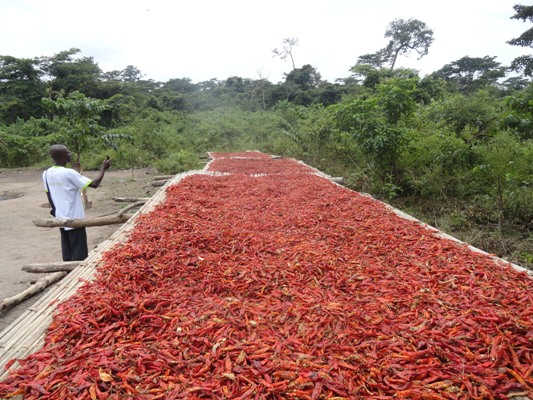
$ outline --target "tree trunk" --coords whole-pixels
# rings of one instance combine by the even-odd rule
[[[65,262],[45,263],[36,263],[24,265],[22,268],[22,271],[33,273],[48,273],[61,271],[70,272],[82,262],[80,261],[69,261]]]
[[[158,180],[151,183],[152,188],[153,187],[158,187],[163,186],[169,181],[167,180]]]
[[[141,201],[146,202],[151,199],[150,198],[134,197],[115,197],[112,199],[116,202],[136,202]]]
[[[390,69],[391,71],[393,70],[398,57],[399,52],[401,48],[399,48],[395,53],[392,61]]]
[[[20,293],[14,296],[7,298],[0,302],[0,311],[7,309],[16,305],[27,299],[33,295],[43,290],[47,287],[63,278],[68,273],[61,271],[63,272],[56,272],[50,275],[44,277],[40,279],[33,285],[27,289]]]
[[[117,224],[121,224],[125,222],[130,219],[132,215],[118,215],[114,214],[114,215],[99,217],[80,219],[61,220],[59,219],[33,219],[32,221],[35,226],[42,227],[46,227],[50,228],[59,227],[80,228],[94,226],[100,226]]]

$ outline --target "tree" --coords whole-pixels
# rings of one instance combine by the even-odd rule
[[[286,94],[284,99],[296,104],[307,106],[315,102],[318,89],[321,83],[321,76],[315,68],[308,64],[307,64],[300,68],[295,68],[289,73],[285,75],[285,81],[279,87],[279,92]]]
[[[511,69],[515,71],[519,71],[523,70],[524,75],[529,76],[533,76],[533,55],[524,55],[514,59],[511,64]],[[526,6],[517,4],[513,7],[516,13],[515,15],[510,18],[515,19],[519,19],[525,22],[526,21],[533,22],[533,6]],[[533,28],[530,28],[517,38],[512,39],[506,43],[508,44],[526,47],[533,48]]]
[[[63,140],[65,145],[74,152],[75,156],[74,166],[78,171],[82,170],[80,161],[82,152],[88,149],[91,145],[91,140],[98,139],[106,141],[104,127],[99,124],[100,118],[100,114],[106,109],[106,105],[104,101],[97,99],[88,98],[82,92],[74,91],[66,97],[60,96],[54,100],[47,98],[43,98],[43,103],[59,115]],[[86,208],[90,208],[91,205],[88,199],[85,189],[82,193],[84,203]]]
[[[417,79],[392,78],[377,86],[374,96],[373,95],[330,107],[333,113],[338,128],[352,136],[355,141],[371,163],[375,165],[375,169],[383,184],[394,184],[399,182],[400,174],[399,164],[400,156],[408,143],[406,122],[413,113],[416,105],[413,96],[417,83]]]
[[[420,58],[428,54],[428,50],[433,41],[433,31],[427,27],[425,23],[416,19],[396,19],[390,23],[385,34],[385,38],[392,38],[386,48],[381,51],[385,60],[390,62],[390,70],[394,69],[398,56],[407,54],[413,51],[419,54]]]
[[[162,85],[161,89],[166,91],[178,93],[182,94],[191,93],[200,89],[197,84],[192,83],[191,79],[187,78],[183,78],[179,79],[175,78],[176,79],[171,79]]]
[[[46,95],[45,86],[41,80],[42,73],[37,59],[31,59],[17,58],[9,56],[0,56],[0,121],[7,123],[13,123],[19,118],[27,120],[31,117],[39,117],[44,115],[44,108],[41,102],[41,98]]]
[[[106,108],[105,103],[101,100],[86,97],[83,93],[76,91],[64,97],[60,95],[57,99],[43,98],[42,101],[51,111],[59,117],[62,125],[62,134],[65,145],[75,153],[75,163],[79,165],[81,157],[81,153],[89,147],[91,138],[103,138],[104,129],[99,123],[100,115]]]
[[[517,133],[519,138],[523,140],[533,139],[533,86],[530,86],[514,93],[505,99],[508,110],[506,110],[506,115],[503,119],[502,124],[503,127],[512,129]]]
[[[381,68],[386,61],[385,49],[381,49],[375,53],[366,54],[359,57],[356,66],[361,65],[365,65],[370,66],[376,68]]]
[[[473,144],[479,141],[489,138],[497,131],[501,116],[498,104],[491,92],[487,90],[480,90],[468,96],[458,93],[449,95],[438,101],[433,104],[429,113],[430,118],[436,122],[448,127],[455,133],[457,137],[461,138],[467,143]]]
[[[294,71],[295,67],[294,59],[292,51],[293,51],[293,47],[297,45],[299,40],[298,38],[284,38],[282,44],[283,42],[283,47],[280,51],[276,48],[272,50],[273,53],[280,58],[280,59],[285,60],[288,58],[290,58],[292,65]]]
[[[121,73],[120,75],[124,82],[128,82],[132,83],[140,81],[144,76],[138,68],[132,65],[128,65]]]
[[[301,90],[309,90],[318,88],[321,81],[321,76],[315,68],[308,64],[306,64],[301,68],[293,69],[290,73],[286,74],[285,82],[292,82],[296,84]]]
[[[505,76],[507,68],[500,66],[500,63],[495,61],[496,57],[484,56],[486,57],[471,57],[465,56],[458,60],[446,65],[434,73],[433,76],[440,77],[450,82],[455,83],[457,87],[462,93],[467,94],[472,93],[477,90],[493,85],[501,78]]]
[[[63,90],[67,93],[77,91],[81,92],[90,97],[95,97],[96,90],[101,78],[101,71],[97,64],[92,57],[75,58],[74,56],[81,51],[76,48],[61,52],[51,57],[42,57],[41,64],[43,69],[47,75],[46,77],[49,82],[50,89],[56,92]]]
[[[494,199],[498,217],[498,226],[501,232],[505,221],[505,212],[513,197],[517,196],[523,188],[520,186],[525,186],[526,190],[531,190],[527,183],[527,169],[531,169],[521,164],[525,159],[521,154],[524,147],[520,142],[516,140],[512,134],[503,132],[497,134],[487,142],[476,147],[475,150],[481,162],[475,167],[473,172],[478,175],[484,190]]]

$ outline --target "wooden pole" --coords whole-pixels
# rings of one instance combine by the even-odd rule
[[[163,186],[169,181],[167,180],[157,180],[159,181],[155,181],[151,183],[152,187],[158,187]]]
[[[120,215],[114,214],[112,215],[99,217],[80,219],[73,219],[65,220],[52,218],[50,219],[41,219],[37,218],[32,220],[33,224],[38,227],[49,227],[47,228],[61,227],[78,228],[94,226],[101,226],[106,225],[121,224],[127,221],[133,216],[131,215]]]
[[[328,179],[333,182],[340,184],[343,184],[344,182],[344,177],[329,177]]]
[[[22,267],[22,271],[33,273],[46,273],[62,271],[70,272],[82,262],[80,261],[67,261],[65,262],[39,263],[26,264]]]
[[[175,176],[173,175],[163,175],[161,176],[154,176],[154,180],[158,181],[161,180],[168,180],[173,178]]]
[[[145,201],[138,201],[136,202],[131,204],[123,208],[119,211],[116,213],[117,217],[122,217],[125,213],[131,209],[144,205],[147,202]]]
[[[150,200],[150,198],[134,197],[115,197],[112,199],[116,202],[131,202],[144,201],[146,202]]]
[[[63,278],[67,273],[63,271],[59,272],[56,272],[50,275],[44,277],[40,279],[33,285],[27,289],[20,293],[14,296],[7,298],[0,302],[0,311],[5,310],[18,304],[37,293],[43,290],[47,287]]]

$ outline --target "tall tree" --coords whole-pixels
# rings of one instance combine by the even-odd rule
[[[32,117],[41,117],[44,113],[44,108],[41,102],[41,98],[46,95],[45,86],[41,80],[42,72],[37,59],[29,59],[17,58],[10,56],[0,56],[0,121],[8,123],[13,123],[19,118],[26,120]]]
[[[384,59],[390,62],[390,70],[394,69],[398,56],[407,54],[414,51],[418,54],[420,58],[428,54],[429,48],[433,41],[433,31],[422,21],[415,19],[396,19],[390,23],[384,36],[391,39],[389,43],[383,51]]]
[[[67,93],[77,91],[81,92],[90,97],[95,97],[96,88],[101,78],[101,71],[97,63],[95,63],[92,57],[84,57],[78,58],[74,57],[81,51],[75,47],[71,49],[61,52],[51,57],[42,57],[41,64],[49,81],[50,89],[56,92],[63,90]]]
[[[533,55],[524,55],[514,59],[511,64],[511,69],[518,71],[523,71],[524,75],[529,76],[533,76]],[[525,22],[526,21],[533,22],[533,6],[527,6],[518,4],[513,7],[516,13],[515,15],[510,18],[515,19],[519,19]],[[512,39],[506,43],[523,47],[533,48],[533,28],[530,28],[517,38]]]
[[[290,58],[292,65],[293,71],[295,68],[295,64],[293,54],[293,47],[297,45],[298,45],[299,38],[284,38],[282,44],[283,42],[283,48],[280,50],[276,48],[272,50],[272,51],[276,57],[277,55],[280,59],[285,60],[288,58]]]
[[[496,56],[474,57],[465,56],[460,59],[446,65],[432,75],[444,79],[455,84],[459,90],[465,94],[472,93],[476,90],[495,84],[501,78],[505,76],[507,68],[502,66],[499,62],[495,61]]]
[[[385,49],[381,49],[375,53],[371,53],[360,56],[358,58],[356,66],[359,65],[366,65],[371,66],[375,68],[381,68],[387,60]]]
[[[308,64],[306,64],[301,68],[295,69],[288,74],[286,74],[286,82],[293,82],[297,85],[303,90],[308,90],[318,88],[321,81],[321,76],[315,68]]]
[[[316,89],[320,86],[321,80],[321,76],[315,68],[308,64],[307,64],[300,68],[293,69],[290,73],[286,74],[285,82],[280,87],[281,90],[287,94],[286,99],[296,104],[303,105],[309,105],[314,102]]]

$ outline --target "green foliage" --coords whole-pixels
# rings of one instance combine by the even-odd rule
[[[467,96],[460,94],[451,94],[438,101],[432,103],[429,107],[428,117],[443,127],[447,127],[455,132],[456,135],[466,141],[478,140],[490,136],[497,130],[501,116],[500,104],[494,100],[494,97],[487,91],[482,90],[474,93],[473,95]]]
[[[445,200],[450,197],[461,196],[467,191],[465,177],[472,166],[472,151],[465,141],[457,137],[454,133],[444,129],[440,129],[434,124],[426,121],[425,125],[413,133],[412,139],[404,154],[403,163],[406,179],[412,192],[421,197]]]
[[[65,143],[75,152],[83,153],[85,169],[97,169],[108,154],[113,160],[113,168],[124,169],[155,167],[162,173],[171,174],[198,167],[198,157],[208,151],[234,151],[257,150],[270,154],[297,158],[333,176],[344,176],[348,186],[400,204],[420,204],[431,218],[447,210],[450,214],[443,226],[452,229],[464,229],[476,223],[499,224],[502,229],[517,224],[527,233],[533,220],[533,88],[522,79],[500,84],[496,79],[503,70],[491,57],[476,59],[466,57],[421,80],[416,70],[383,68],[393,54],[392,48],[360,58],[350,77],[333,84],[322,81],[317,70],[310,65],[291,69],[284,82],[273,84],[262,78],[256,80],[233,76],[223,80],[213,79],[195,84],[186,78],[170,80],[164,83],[145,80],[137,67],[129,66],[123,70],[101,73],[92,59],[76,59],[77,50],[73,49],[51,57],[31,60],[0,57],[0,167],[43,166],[50,163],[47,151],[50,144]],[[521,248],[516,254],[533,254],[533,249]],[[56,91],[42,92],[49,82]]]
[[[99,123],[101,113],[107,108],[103,101],[86,97],[83,93],[75,91],[71,93],[66,97],[61,96],[54,100],[47,98],[43,98],[43,102],[48,108],[50,112],[58,115],[57,120],[62,141],[76,156],[75,162],[79,164],[82,152],[89,148],[91,139],[101,139],[105,131]]]
[[[278,103],[274,111],[281,117],[278,125],[279,129],[294,145],[292,152],[293,155],[306,160],[311,164],[319,167],[322,165],[327,164],[327,160],[336,152],[337,144],[334,139],[338,134],[332,115],[328,110],[321,105],[315,105],[308,107],[299,106],[287,101]]]
[[[42,72],[38,67],[38,61],[35,59],[21,59],[9,56],[0,56],[0,120],[9,123],[13,123],[20,119],[27,119],[44,115],[44,108],[41,103],[41,99],[45,94],[45,83],[41,80]]]
[[[489,196],[485,198],[492,200],[492,207],[495,212],[500,228],[506,219],[520,218],[524,216],[533,217],[533,163],[532,165],[533,142],[520,143],[514,135],[504,132],[496,134],[489,142],[477,145],[474,149],[479,161],[473,169],[473,175],[478,186],[479,194]]]
[[[517,132],[520,138],[525,139],[533,139],[533,87],[531,84],[523,90],[512,94],[505,99],[505,104],[507,107],[506,114],[502,121],[502,127],[511,129]]]
[[[523,55],[525,56],[520,56],[512,61],[511,68],[516,71],[523,71],[524,75],[529,76],[533,75],[533,55]],[[533,22],[533,6],[516,4],[513,7],[516,13],[510,18],[519,19],[523,21]],[[533,47],[533,28],[530,28],[517,38],[512,39],[507,43],[523,47]]]
[[[404,80],[396,78],[379,85],[373,97],[357,99],[347,103],[332,107],[333,114],[339,129],[350,133],[357,144],[370,161],[375,164],[377,176],[385,183],[397,183],[399,178],[399,159],[403,150],[409,141],[408,129],[405,124],[414,110],[415,102],[413,97],[416,81],[408,79]]]
[[[166,158],[159,160],[155,161],[155,167],[159,172],[167,174],[175,174],[186,171],[190,170],[194,170],[199,168],[199,160],[197,154],[186,150],[182,150],[175,153],[169,154]]]
[[[390,70],[394,69],[395,64],[399,55],[409,54],[410,52],[414,51],[418,54],[420,58],[428,54],[429,48],[433,41],[433,31],[423,22],[413,18],[407,20],[401,19],[396,19],[391,22],[387,28],[385,35],[386,38],[390,38],[390,42],[386,48],[382,50],[384,57],[390,64]]]
[[[430,103],[437,100],[441,100],[444,98],[446,91],[446,83],[443,79],[432,76],[427,76],[421,79],[416,88],[414,93],[414,97],[417,102],[426,105],[432,104]]]
[[[500,63],[495,61],[496,57],[491,57],[487,56],[483,57],[471,57],[465,56],[460,59],[446,65],[439,70],[433,73],[431,76],[443,78],[452,85],[459,91],[464,94],[468,94],[473,93],[477,90],[494,86],[500,78],[504,77],[508,67],[502,67]]]
[[[49,160],[48,150],[49,144],[60,142],[60,135],[57,133],[58,127],[57,123],[44,118],[39,119],[31,118],[27,121],[20,119],[8,126],[0,126],[0,167],[19,167],[35,165]]]
[[[76,58],[75,56],[81,51],[76,48],[58,53],[51,57],[41,57],[41,63],[42,69],[48,76],[50,80],[49,85],[50,89],[56,92],[63,90],[67,93],[75,92],[80,92],[90,97],[95,97],[101,74],[101,70],[91,57]]]

